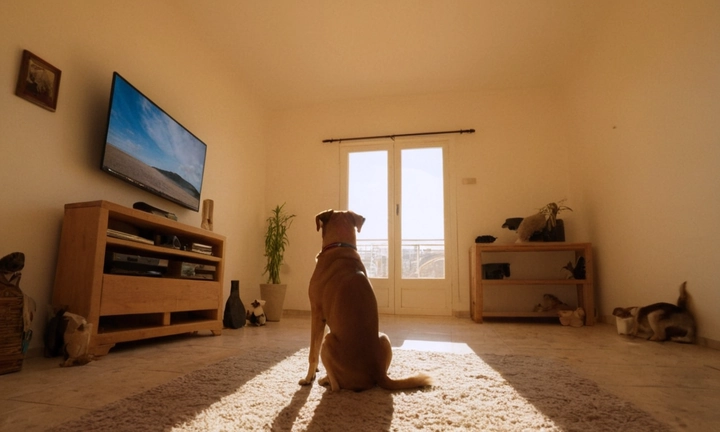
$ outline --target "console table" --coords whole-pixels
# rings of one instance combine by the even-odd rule
[[[592,248],[590,243],[540,242],[526,242],[500,245],[480,243],[471,246],[469,253],[470,257],[470,316],[476,323],[483,323],[483,317],[522,317],[526,318],[541,317],[557,317],[557,312],[535,312],[527,311],[487,312],[483,311],[483,290],[489,286],[526,286],[551,285],[555,286],[570,285],[575,286],[577,291],[578,305],[585,310],[585,325],[594,325],[595,321],[593,277],[593,267]],[[574,252],[575,260],[582,255],[585,260],[586,272],[585,279],[515,279],[511,278],[499,279],[483,279],[482,265],[490,254],[503,252],[508,253],[532,253],[555,252],[560,251]],[[566,262],[558,263],[558,268],[562,267]]]

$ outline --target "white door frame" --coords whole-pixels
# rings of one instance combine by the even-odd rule
[[[458,266],[456,217],[455,180],[453,170],[449,168],[450,152],[453,140],[447,137],[435,138],[428,139],[408,138],[397,138],[393,141],[356,142],[351,144],[341,144],[340,159],[340,203],[342,208],[348,208],[348,153],[367,151],[388,151],[388,224],[389,236],[388,265],[392,271],[387,279],[371,278],[377,299],[380,313],[426,315],[451,315],[453,311],[453,301],[459,301],[460,295],[458,288]],[[437,284],[438,280],[402,279],[399,272],[401,264],[397,258],[401,243],[400,218],[395,212],[401,197],[400,170],[396,168],[402,149],[437,147],[442,148],[443,158],[445,253],[445,277],[442,290],[438,293]],[[423,300],[432,304],[422,304]],[[457,291],[457,298],[452,294]]]

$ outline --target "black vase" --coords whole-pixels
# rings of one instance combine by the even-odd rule
[[[246,311],[239,294],[239,280],[231,280],[231,292],[226,302],[223,319],[223,325],[228,328],[236,329],[244,326],[246,322]]]

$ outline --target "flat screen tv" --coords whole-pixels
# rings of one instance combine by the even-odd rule
[[[116,72],[113,74],[107,128],[101,169],[136,186],[195,211],[199,210],[207,146]]]

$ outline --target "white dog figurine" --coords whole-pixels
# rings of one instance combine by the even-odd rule
[[[250,304],[253,308],[249,315],[249,320],[250,324],[257,326],[261,326],[265,325],[266,321],[266,316],[265,316],[263,307],[266,301],[261,299],[256,299]]]

